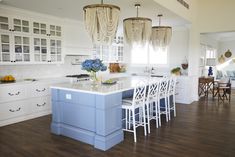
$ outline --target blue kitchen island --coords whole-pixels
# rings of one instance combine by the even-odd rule
[[[107,150],[113,146],[123,141],[122,120],[122,111],[121,107],[122,103],[122,97],[125,95],[131,94],[130,91],[132,91],[136,83],[142,79],[148,79],[145,77],[128,77],[117,79],[117,83],[112,85],[104,85],[102,84],[94,85],[89,81],[85,81],[73,83],[68,83],[58,84],[51,87],[52,95],[52,118],[51,129],[52,133],[69,137],[92,145],[96,148],[103,150]]]

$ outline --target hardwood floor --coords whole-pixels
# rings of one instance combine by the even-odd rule
[[[214,101],[210,98],[207,100],[203,99],[190,105],[177,104],[177,117],[172,120],[168,123],[163,123],[162,128],[156,129],[153,121],[151,129],[151,134],[146,137],[143,134],[143,129],[139,128],[137,131],[137,143],[133,143],[133,134],[129,133],[125,133],[125,140],[120,144],[105,152],[96,149],[91,146],[71,139],[66,137],[57,136],[50,133],[50,127],[51,117],[47,116],[0,128],[0,157],[95,157],[93,156],[102,157],[168,157],[235,157],[235,95],[233,95],[230,104],[227,101],[218,103],[216,99]]]

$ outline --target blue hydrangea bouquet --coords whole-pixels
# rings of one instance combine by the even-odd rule
[[[96,76],[96,72],[101,71],[105,71],[107,70],[107,66],[104,65],[100,59],[89,59],[85,60],[82,64],[82,70],[85,70],[90,73],[91,79],[94,81],[98,81]]]

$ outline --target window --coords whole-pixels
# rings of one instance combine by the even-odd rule
[[[139,45],[134,45],[131,52],[131,63],[134,65],[149,65],[147,64],[154,65],[167,65],[168,63],[168,48],[160,48],[157,50],[156,50],[151,47],[145,46],[143,47]]]
[[[216,49],[208,47],[206,47],[206,58],[216,58]]]

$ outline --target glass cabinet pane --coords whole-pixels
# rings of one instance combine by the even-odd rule
[[[22,20],[22,25],[25,26],[29,26],[29,21]]]
[[[47,48],[46,47],[42,47],[42,51],[41,52],[46,54],[47,52]]]
[[[50,30],[55,30],[55,25],[50,25]]]
[[[55,40],[50,40],[50,45],[52,46],[56,46]]]
[[[61,27],[60,26],[56,26],[56,30],[59,31],[61,31]]]
[[[21,32],[21,27],[19,26],[14,26],[14,30],[18,32]]]
[[[46,34],[46,30],[41,30],[41,34],[45,34],[44,35]]]
[[[38,28],[39,28],[39,23],[35,22],[33,22],[33,27]]]
[[[19,19],[15,19],[13,20],[15,25],[21,25],[21,20]]]
[[[9,20],[8,22],[8,17],[6,17],[0,16],[0,29],[3,30],[9,30],[9,22],[8,24]]]
[[[9,43],[10,42],[9,35],[1,35],[1,43]]]
[[[38,38],[34,38],[34,45],[40,45],[40,39]]]
[[[30,61],[30,55],[28,54],[24,54],[24,61]]]
[[[2,54],[2,61],[5,62],[10,62],[10,54]]]
[[[8,17],[6,17],[0,16],[0,23],[8,23]]]
[[[42,29],[46,29],[46,24],[40,24],[40,28]]]
[[[41,44],[42,46],[46,46],[47,44],[47,43],[46,39],[41,39]]]
[[[50,31],[50,35],[53,36],[55,36],[56,32],[55,34],[55,31]]]
[[[28,33],[29,31],[29,27],[23,27],[23,30],[21,31]]]
[[[34,34],[39,34],[39,29],[35,29],[35,27],[33,30]]]
[[[15,44],[22,44],[22,41],[20,36],[15,36]]]
[[[9,44],[5,45],[7,44],[2,44],[2,52],[10,52],[10,48]]]
[[[15,53],[22,53],[22,46],[20,45],[15,45]]]
[[[30,47],[28,46],[23,46],[23,52],[25,53],[29,53],[30,51]]]
[[[25,45],[29,45],[29,37],[23,37],[23,44]]]
[[[7,24],[0,24],[0,29],[4,30],[8,30],[9,29],[9,25]]]
[[[61,36],[61,32],[56,32],[56,36],[60,37]]]

